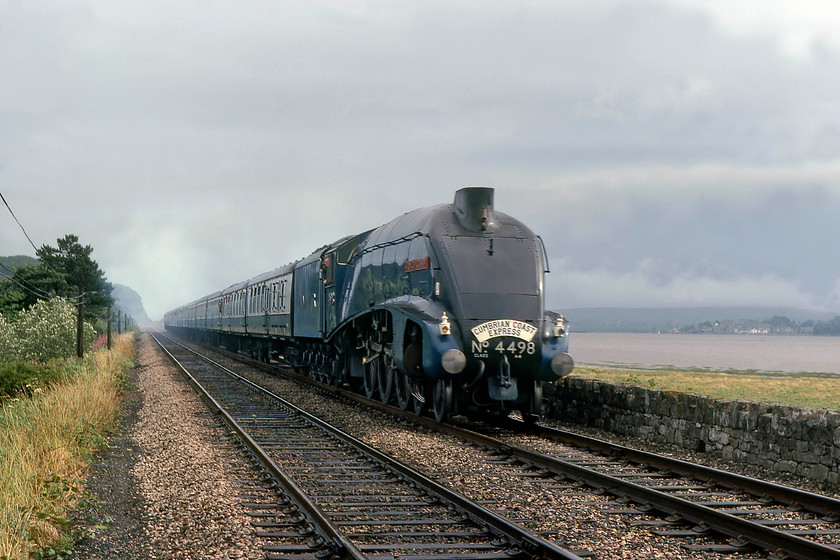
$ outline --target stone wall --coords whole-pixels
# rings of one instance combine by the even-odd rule
[[[791,473],[818,481],[840,485],[840,412],[795,407],[769,403],[714,399],[706,396],[659,390],[628,384],[616,384],[570,376],[557,383],[551,415],[564,420],[580,423],[620,434],[641,437],[653,442],[672,444],[694,451],[707,452],[726,460],[761,466],[778,473]]]

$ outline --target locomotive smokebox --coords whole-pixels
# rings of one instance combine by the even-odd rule
[[[465,229],[475,232],[491,232],[495,230],[496,225],[493,207],[494,189],[489,187],[466,187],[456,191],[454,201],[455,213],[460,223]]]

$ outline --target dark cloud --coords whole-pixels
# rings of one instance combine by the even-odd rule
[[[563,242],[548,250],[561,264],[553,290],[563,294],[565,281],[581,284],[568,295],[578,305],[621,305],[642,304],[649,306],[702,305],[704,301],[748,305],[785,304],[819,308],[835,308],[837,295],[831,295],[840,276],[840,265],[831,258],[836,218],[840,205],[840,190],[831,179],[840,169],[834,164],[810,172],[797,168],[744,168],[710,169],[679,167],[656,170],[635,168],[566,178],[532,193],[551,201],[546,206],[564,206],[557,219],[544,223],[547,238]],[[565,298],[556,296],[556,306]],[[616,286],[605,285],[612,278]]]

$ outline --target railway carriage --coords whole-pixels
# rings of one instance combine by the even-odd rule
[[[539,416],[543,386],[569,373],[574,365],[569,355],[567,325],[562,316],[544,309],[544,280],[546,257],[541,239],[519,221],[494,210],[492,188],[470,187],[456,191],[455,202],[412,211],[377,228],[327,244],[299,261],[218,292],[165,314],[165,328],[263,358],[278,357],[326,382],[349,385],[367,395],[420,413],[430,405],[439,422],[452,413],[476,411],[503,414],[518,408],[528,420]]]

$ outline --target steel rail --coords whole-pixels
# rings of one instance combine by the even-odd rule
[[[220,369],[258,393],[281,404],[338,439],[370,456],[396,473],[424,488],[432,494],[461,508],[472,520],[486,525],[511,541],[519,544],[522,550],[535,558],[550,560],[583,560],[580,556],[489,510],[427,477],[418,471],[368,445],[362,441],[344,432],[277,395],[209,358],[173,340],[174,343],[178,344],[201,359]],[[314,508],[320,509],[313,503]]]
[[[770,552],[775,552],[779,558],[794,558],[800,560],[817,560],[840,559],[840,550],[794,535],[782,532],[754,522],[647,487],[537,452],[506,444],[494,438],[468,430],[452,427],[452,433],[497,450],[521,461],[530,463],[553,472],[561,473],[618,497],[628,498],[641,505],[649,505],[668,515],[677,515],[682,519],[705,527],[737,540],[748,542]],[[461,435],[462,430],[470,435]]]
[[[686,521],[701,525],[737,541],[746,541],[762,549],[774,552],[781,558],[789,557],[799,560],[826,560],[834,558],[840,559],[840,550],[791,534],[787,533],[664,493],[660,491],[611,476],[552,457],[519,447],[513,446],[491,437],[453,425],[439,423],[431,419],[387,407],[389,411],[433,429],[471,441],[515,458],[570,477],[620,497],[627,497],[640,504],[649,504],[666,515],[677,515]],[[834,505],[837,501],[826,497],[824,506],[816,511],[822,514],[837,516],[840,511]],[[779,486],[776,494],[805,499],[809,493],[790,488]],[[627,450],[628,460],[632,457],[644,458],[641,462],[651,461],[657,455],[629,448],[622,448]],[[343,395],[381,409],[386,407],[382,404],[359,395],[344,391]],[[622,446],[601,442],[600,448],[609,452],[613,450],[620,451]],[[725,472],[732,477],[720,477],[730,481],[738,480],[748,485],[748,478]],[[672,464],[676,470],[681,464],[683,469],[691,470],[691,463],[683,461]],[[708,469],[707,474],[724,473],[715,469]],[[519,431],[524,431],[524,422],[520,422]],[[797,500],[782,503],[797,504]],[[759,487],[760,480],[752,488]],[[711,477],[707,480],[711,482],[715,479]]]
[[[774,483],[705,466],[600,440],[583,435],[540,425],[534,425],[529,428],[531,433],[548,437],[558,441],[593,450],[609,455],[620,457],[633,462],[648,464],[658,469],[693,478],[733,490],[739,490],[760,497],[766,497],[787,505],[800,507],[806,510],[825,516],[827,521],[840,521],[840,500]],[[509,419],[515,430],[522,431],[526,430],[525,423],[517,420]]]
[[[277,464],[246,431],[235,420],[168,349],[161,342],[151,331],[150,335],[169,358],[184,375],[190,384],[209,405],[214,412],[222,417],[225,422],[236,434],[265,469],[280,482],[284,490],[297,504],[305,513],[313,526],[318,528],[325,540],[325,547],[330,549],[331,553],[341,558],[360,560],[367,558],[362,551],[345,536],[321,509],[309,497]]]
[[[295,374],[287,374],[296,379],[301,379],[319,388],[407,419],[434,430],[453,435],[559,474],[563,474],[597,488],[601,488],[613,495],[628,498],[642,505],[650,505],[666,515],[676,515],[686,521],[701,525],[740,542],[746,541],[781,558],[793,558],[799,560],[817,560],[840,559],[840,550],[791,534],[784,532],[674,496],[553,457],[502,442],[497,439],[457,426],[443,423],[386,405],[353,392],[325,385]],[[569,443],[576,439],[585,447],[587,439],[599,450],[606,453],[627,453],[626,460],[636,461],[630,457],[639,457],[642,463],[650,464],[658,457],[665,470],[671,470],[664,464],[670,464],[676,473],[694,476],[693,472],[682,473],[680,469],[698,469],[710,477],[705,479],[710,483],[723,481],[722,486],[741,489],[754,488],[757,495],[765,496],[768,483],[707,467],[677,460],[672,463],[665,457],[572,433],[569,438]],[[776,484],[772,498],[791,505],[800,504],[817,513],[827,516],[827,522],[840,515],[840,501]],[[254,362],[256,366],[275,372],[278,368]],[[534,425],[532,429],[549,431],[544,427]]]
[[[840,550],[788,533],[665,493],[654,488],[637,484],[527,449],[507,444],[497,439],[449,424],[445,424],[385,405],[357,394],[330,388],[350,398],[391,412],[430,428],[466,439],[515,458],[576,479],[620,497],[627,497],[640,504],[649,504],[667,515],[677,515],[688,521],[705,527],[738,541],[746,541],[765,550],[776,553],[780,558],[788,557],[800,560],[817,560],[840,559]],[[825,517],[826,523],[840,520],[840,500],[684,461],[538,425],[528,426],[522,421],[508,419],[518,432],[530,432],[565,439],[567,443],[597,451],[633,462],[645,463],[657,468],[731,489],[738,489],[761,497],[765,496],[792,507],[801,507]]]

